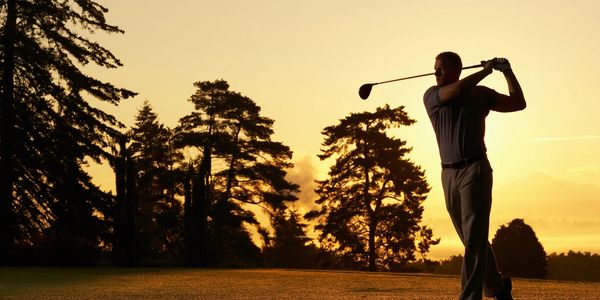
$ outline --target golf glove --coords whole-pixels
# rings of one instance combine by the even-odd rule
[[[495,63],[494,69],[499,70],[497,71],[505,72],[512,69],[511,68],[509,61],[505,58],[497,58],[496,65]]]

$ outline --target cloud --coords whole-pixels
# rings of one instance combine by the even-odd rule
[[[567,171],[569,175],[574,176],[590,176],[590,174],[596,174],[600,173],[600,163],[593,163],[585,165],[572,167],[570,167]]]
[[[576,181],[580,183],[584,183],[594,185],[600,187],[599,182],[600,184],[600,163],[595,162],[585,165],[575,166],[568,168],[567,173],[572,181]]]
[[[585,141],[596,140],[600,140],[600,135],[584,135],[582,136],[577,136],[547,137],[543,137],[535,138],[531,141],[538,142],[554,142],[575,141]]]
[[[314,202],[318,197],[314,190],[318,187],[315,181],[317,177],[317,169],[311,157],[306,156],[294,162],[294,168],[290,170],[286,177],[289,180],[294,183],[299,185],[301,190],[298,196],[299,200],[292,205],[302,214],[317,208]]]

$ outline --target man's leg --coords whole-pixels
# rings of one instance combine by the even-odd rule
[[[498,269],[496,259],[494,253],[490,244],[488,242],[488,247],[486,263],[486,273],[484,281],[484,292],[487,297],[492,297],[498,293],[503,287],[503,281],[502,276]]]
[[[488,251],[490,260],[493,256],[493,252],[489,251],[488,233],[489,229],[489,218],[491,206],[492,176],[492,171],[487,160],[483,160],[472,164],[463,170],[460,180],[460,184],[462,227],[463,242],[465,245],[465,253],[463,263],[463,271],[466,282],[463,286],[463,290],[461,295],[461,299],[481,299],[483,290],[484,279],[486,276],[486,268],[488,264]]]
[[[444,169],[442,172],[442,182],[447,210],[457,233],[463,245],[465,245],[462,226],[462,211],[461,198],[459,190],[459,179],[462,173],[462,170],[450,169]],[[461,270],[461,286],[463,291],[467,281],[465,269],[464,258]]]

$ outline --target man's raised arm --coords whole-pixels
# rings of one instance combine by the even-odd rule
[[[498,94],[495,100],[496,100],[492,110],[500,112],[512,112],[522,110],[526,108],[526,103],[523,92],[519,83],[514,73],[513,72],[509,62],[505,59],[499,59],[498,63],[495,68],[503,73],[507,82],[509,91],[509,95]]]

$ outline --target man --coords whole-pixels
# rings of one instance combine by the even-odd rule
[[[512,284],[509,278],[503,278],[497,268],[494,254],[488,241],[489,220],[492,190],[492,169],[486,155],[486,149],[484,141],[485,129],[485,119],[490,110],[501,112],[510,112],[522,110],[527,106],[520,86],[507,59],[497,58],[482,62],[482,70],[459,80],[462,64],[460,57],[454,52],[443,52],[436,57],[434,66],[437,85],[430,88],[424,93],[424,103],[436,135],[442,164],[442,182],[447,209],[457,232],[465,248],[461,274],[462,291],[459,299],[482,299],[482,289],[487,296],[499,299],[512,299],[511,292]],[[503,73],[508,85],[509,95],[503,95],[489,88],[476,85],[483,79],[492,73],[494,69]]]

